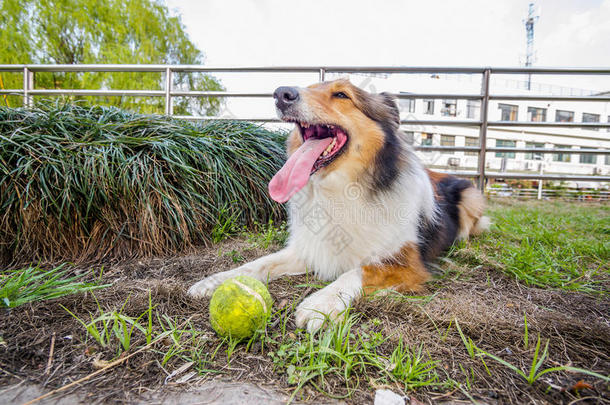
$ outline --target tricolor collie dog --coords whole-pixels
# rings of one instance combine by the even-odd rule
[[[188,292],[194,296],[208,296],[226,279],[239,275],[247,275],[265,282],[282,276],[311,272],[321,279],[331,281],[329,285],[306,298],[297,308],[295,318],[297,326],[313,331],[319,329],[327,318],[339,318],[350,303],[362,294],[382,289],[392,289],[403,292],[418,291],[429,278],[425,263],[432,261],[455,241],[483,231],[489,224],[488,218],[483,216],[484,200],[480,192],[468,181],[425,169],[399,130],[399,111],[393,98],[386,94],[370,94],[344,80],[313,84],[309,88],[280,87],[273,94],[280,119],[296,124],[287,141],[288,160],[269,183],[269,194],[275,201],[288,204],[290,238],[284,249],[231,270],[213,275],[194,284]]]

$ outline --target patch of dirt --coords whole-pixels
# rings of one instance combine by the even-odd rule
[[[479,357],[471,358],[455,326],[456,318],[462,330],[478,347],[511,363],[528,373],[539,334],[543,345],[549,340],[549,357],[542,368],[569,365],[610,375],[610,302],[606,297],[525,287],[492,268],[463,269],[456,277],[446,271],[428,285],[428,298],[391,295],[365,298],[356,303],[355,311],[361,314],[363,323],[379,320],[379,330],[388,338],[381,348],[390,353],[399,339],[415,348],[421,345],[431,358],[440,362],[439,375],[442,379],[450,378],[460,383],[472,398],[488,403],[535,404],[602,403],[610,403],[610,385],[587,375],[564,372],[546,374],[531,386],[513,371],[489,358],[483,363]],[[156,313],[167,316],[180,325],[192,325],[206,341],[203,347],[211,353],[220,343],[208,323],[207,300],[192,299],[185,294],[189,286],[207,275],[235,267],[278,248],[260,249],[243,240],[232,240],[182,256],[133,261],[93,268],[93,274],[111,287],[89,293],[29,304],[10,310],[0,310],[0,334],[5,343],[0,346],[0,387],[35,384],[45,393],[95,372],[100,360],[109,361],[117,357],[116,348],[104,349],[91,339],[87,340],[84,328],[66,309],[88,322],[100,307],[105,310],[122,310],[125,315],[137,317],[146,312],[150,293]],[[294,390],[285,373],[276,369],[270,357],[255,345],[248,352],[244,344],[238,345],[229,362],[222,346],[207,373],[197,373],[180,384],[170,374],[186,362],[175,356],[163,362],[172,341],[165,339],[149,350],[141,352],[105,373],[97,375],[63,394],[77,393],[83,402],[106,403],[137,403],[173,392],[204,387],[211,382],[246,383],[273,389],[278,398],[288,398]],[[269,284],[276,306],[297,303],[314,290],[306,276],[279,279]],[[461,389],[419,388],[407,394],[423,403],[469,399]],[[368,381],[361,384],[346,403],[372,403],[376,387]],[[300,401],[314,403],[331,402],[307,384],[296,397]],[[580,379],[592,386],[579,392],[569,390]],[[524,345],[524,313],[527,317],[529,335],[528,348]],[[347,394],[347,390],[337,381],[333,393],[338,396]],[[144,338],[138,333],[131,347],[145,346]],[[286,326],[289,333],[296,328],[291,316]],[[282,329],[278,321],[271,324],[272,332]],[[266,351],[277,350],[272,341]],[[7,400],[0,389],[0,402]],[[405,387],[391,386],[399,392]]]
[[[153,392],[145,394],[132,403],[140,405],[211,405],[244,404],[248,403],[252,404],[281,405],[285,404],[289,399],[287,395],[278,393],[271,389],[244,382],[237,383],[217,381],[208,381],[196,387],[187,389],[179,388],[168,389],[163,392]],[[24,404],[41,396],[46,392],[37,385],[17,384],[0,391],[0,400],[7,404]],[[45,398],[37,402],[38,405],[72,405],[78,403],[88,403],[91,399],[87,392],[76,392],[66,395],[59,395],[49,398]],[[328,400],[323,404],[342,405],[344,401]]]

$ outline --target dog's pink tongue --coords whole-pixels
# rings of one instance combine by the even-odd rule
[[[271,198],[279,203],[283,203],[289,200],[292,196],[306,185],[315,162],[332,141],[331,137],[320,139],[311,139],[304,142],[290,157],[284,165],[275,175],[271,180],[268,187]]]

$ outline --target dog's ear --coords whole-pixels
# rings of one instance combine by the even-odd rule
[[[388,106],[391,111],[391,114],[392,118],[397,125],[400,125],[400,114],[398,106],[396,100],[395,96],[385,92],[381,92],[379,96],[381,96],[386,106]]]
[[[386,123],[396,128],[398,128],[400,124],[400,116],[398,107],[393,96],[387,93],[373,94],[367,92],[355,86],[353,92],[355,96],[353,101],[362,112],[374,121]]]

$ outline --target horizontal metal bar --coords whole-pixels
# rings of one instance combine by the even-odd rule
[[[273,93],[258,93],[236,92],[208,91],[172,91],[171,96],[197,97],[273,97]]]
[[[406,93],[388,93],[391,95],[399,99],[447,99],[451,100],[456,99],[475,99],[482,100],[483,96],[476,94],[428,94]]]
[[[59,64],[57,65],[0,65],[0,71],[18,72],[22,71],[26,66],[30,71],[37,72],[165,72],[168,67],[173,72],[270,72],[313,72],[318,73],[320,68],[307,66],[283,67],[215,67],[200,65],[186,65],[122,64]]]
[[[282,66],[260,67],[217,67],[197,65],[170,65],[171,70],[174,72],[225,72],[229,73],[234,72],[267,73],[281,72],[304,73],[314,73],[319,74],[320,67],[304,66]]]
[[[325,72],[340,73],[447,73],[452,74],[475,73],[483,73],[486,68],[484,67],[456,67],[422,66],[397,66],[393,67],[367,66],[324,66]]]
[[[595,75],[600,74],[610,74],[610,68],[592,68],[570,67],[561,68],[547,67],[517,67],[519,68],[511,67],[491,67],[491,74],[520,74],[524,73],[539,74],[550,74],[565,75],[578,74],[582,75],[593,74]]]
[[[567,75],[578,74],[583,75],[596,74],[610,74],[610,68],[593,68],[569,67],[563,68],[541,67],[485,67],[437,66],[282,66],[260,67],[220,67],[197,65],[158,65],[152,64],[148,65],[136,64],[74,64],[52,65],[20,64],[18,65],[0,65],[0,71],[20,72],[25,68],[35,72],[70,72],[99,71],[162,72],[169,68],[174,72],[313,72],[317,73],[322,69],[331,73],[425,73],[447,73],[451,74],[474,73],[482,73],[488,69],[494,74],[548,74]]]
[[[129,91],[134,92],[146,92],[142,95],[159,96],[160,92],[164,96],[165,92],[150,90],[139,91],[133,90],[98,90],[76,89],[39,89],[31,90],[32,94],[56,94],[77,95],[102,95],[100,96],[122,95]],[[187,97],[241,97],[264,98],[269,98],[273,97],[273,93],[268,92],[262,93],[236,92],[214,91],[172,91],[170,96]],[[402,99],[481,99],[481,95],[465,94],[415,94],[395,93],[391,96]],[[23,89],[16,89],[12,90],[0,90],[0,94],[19,93],[23,93]]]
[[[133,96],[156,97],[165,96],[165,92],[158,90],[95,90],[73,89],[63,90],[51,89],[36,89],[34,90],[29,90],[28,94],[35,95],[66,95],[89,96]]]
[[[164,96],[165,92],[153,90],[116,90],[60,89],[36,89],[29,92],[33,94],[58,95],[64,94],[69,95],[115,96],[128,95],[155,96]],[[237,97],[268,98],[272,97],[273,93],[226,92],[220,91],[172,91],[171,96],[190,97]],[[581,97],[527,96],[490,96],[490,99],[503,100],[532,100],[563,101],[610,101],[610,97]],[[391,95],[399,99],[481,99],[481,95],[467,94],[423,94],[391,93]],[[0,94],[22,94],[24,89],[9,89],[7,90],[0,90]],[[577,123],[572,126],[579,126]],[[594,122],[589,124],[597,125]]]
[[[521,179],[530,179],[534,180],[539,179],[545,180],[572,181],[585,181],[608,182],[610,181],[610,176],[589,176],[567,175],[558,175],[546,174],[542,175],[538,174],[528,174],[508,173],[490,172],[486,172],[486,178],[498,178]]]
[[[122,72],[162,72],[166,70],[166,65],[143,64],[60,64],[54,65],[48,64],[34,65],[25,64],[23,65],[0,65],[0,71],[16,72],[20,72],[27,67],[30,71],[37,72]]]
[[[490,126],[513,127],[568,127],[575,128],[573,127],[594,128],[610,128],[610,123],[603,123],[581,122],[535,122],[513,121],[489,121],[488,124]]]
[[[472,151],[476,152],[480,151],[480,147],[474,146],[446,146],[424,145],[414,145],[415,150],[427,152],[425,151]]]
[[[200,97],[273,97],[273,93],[258,93],[236,92],[204,91],[173,91],[171,96]],[[400,93],[389,93],[390,95],[400,99],[481,99],[481,95],[469,94],[422,94]]]
[[[520,194],[532,193],[537,194],[538,190],[537,188],[519,188],[515,189],[510,187],[501,187],[503,188],[495,187],[487,187],[485,191],[514,191]],[[555,190],[557,189],[543,189],[541,192],[550,194],[563,193],[567,193],[578,194],[583,192],[579,190],[567,189]],[[597,190],[591,194],[600,195],[610,195],[610,191],[601,190]],[[588,192],[591,193],[591,191]]]
[[[480,126],[482,121],[472,120],[401,120],[400,123],[402,125],[427,125],[450,126]]]
[[[494,147],[488,147],[485,152],[502,152],[525,153],[531,153],[552,154],[556,153],[575,154],[584,154],[601,155],[610,154],[610,149],[583,149],[545,148],[546,149],[538,148],[528,148]],[[417,145],[413,147],[420,151],[479,151],[481,147],[475,146],[446,146],[424,145]]]
[[[480,126],[482,122],[471,120],[401,120],[401,125],[423,125],[446,126]],[[606,154],[606,150],[602,150],[594,152],[588,150],[544,149],[539,150],[526,148],[519,149],[515,148],[494,148],[490,147],[485,149],[490,152],[495,151],[523,152],[560,153],[581,153]],[[184,116],[173,116],[176,118],[191,120],[230,120],[260,122],[285,122],[275,118],[254,118],[220,117]],[[583,125],[577,122],[576,125],[544,125],[547,126],[563,126],[576,127],[580,126],[587,127],[596,127],[596,125]],[[480,150],[476,146],[475,149],[454,149],[467,151],[476,150]],[[437,150],[450,150],[454,147],[445,147],[448,149],[434,149]],[[606,127],[610,127],[610,124],[600,124],[600,126]],[[517,126],[529,126],[527,125],[514,125]],[[540,124],[538,123],[526,123],[529,124]]]
[[[467,120],[462,121],[436,120],[421,121],[409,120],[401,120],[401,125],[436,125],[459,126],[477,126],[481,124],[481,121]],[[248,118],[226,117],[214,117],[192,116],[173,116],[176,118],[191,120],[235,120],[242,121],[265,122],[285,122],[275,118]]]
[[[527,100],[550,101],[591,101],[610,102],[610,96],[567,96],[533,95],[490,95],[490,100]]]
[[[605,182],[610,181],[610,176],[587,176],[569,175],[547,174],[540,175],[540,174],[503,173],[498,172],[486,172],[485,176],[488,178],[502,178],[511,179],[554,180],[586,181]],[[449,172],[441,171],[444,173],[460,177],[474,178],[479,176],[479,173],[471,171],[465,171]]]
[[[237,121],[263,122],[268,122],[289,124],[276,118],[249,118],[227,117],[218,117],[196,116],[172,115],[172,118],[187,120],[192,121],[224,121],[228,120]]]
[[[600,154],[610,154],[610,149],[585,149],[547,148],[544,149],[540,148],[521,148],[499,147],[489,147],[485,149],[488,152],[505,152],[528,153],[533,153],[550,154],[554,153],[577,154],[591,154],[595,155]]]
[[[436,170],[444,174],[451,175],[459,177],[471,178],[475,178],[479,176],[479,172],[467,171],[446,171],[435,169]]]

